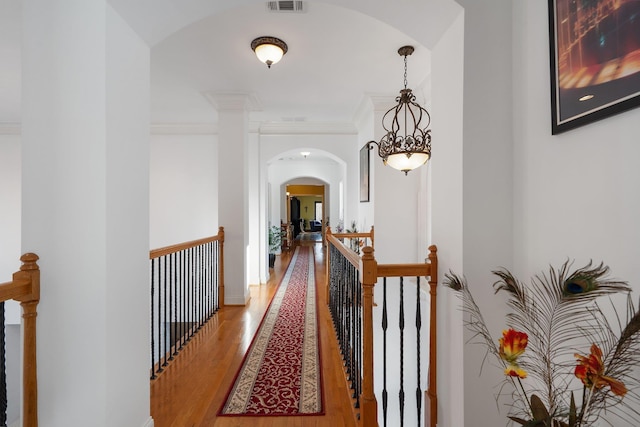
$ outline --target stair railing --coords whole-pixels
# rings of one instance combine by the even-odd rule
[[[23,376],[22,380],[23,388],[22,417],[23,427],[38,427],[37,392],[36,338],[36,324],[37,308],[40,298],[40,271],[37,263],[38,255],[31,253],[26,253],[19,259],[23,262],[19,271],[13,274],[12,281],[0,284],[0,300],[2,316],[2,354],[4,355],[5,338],[4,333],[4,301],[15,300],[20,302],[22,309],[23,325]],[[6,411],[7,406],[6,395],[6,381],[2,391],[4,393],[2,402],[5,412],[2,416],[6,424]],[[5,377],[5,364],[1,363],[2,377]]]
[[[219,233],[214,236],[150,251],[151,287],[151,331],[150,336],[151,370],[151,380],[155,379],[191,339],[224,304],[224,228],[219,226]]]
[[[387,331],[389,323],[387,301],[387,287],[399,290],[399,352],[400,361],[399,420],[393,420],[389,425],[404,425],[404,408],[405,392],[403,384],[404,372],[405,297],[403,293],[406,282],[414,278],[416,292],[415,343],[417,358],[416,370],[413,374],[417,376],[416,409],[417,425],[436,426],[437,418],[436,301],[437,269],[437,248],[431,245],[427,262],[411,264],[377,264],[372,246],[364,246],[361,256],[344,243],[344,234],[332,234],[330,228],[327,233],[327,282],[328,301],[341,351],[345,362],[346,378],[353,392],[355,415],[361,425],[367,427],[378,425],[378,401],[374,391],[374,335],[373,312],[375,304],[373,299],[375,286],[380,278],[383,286],[381,331],[376,335],[382,337],[382,355],[376,354],[383,364],[383,385],[382,394],[383,424],[387,426],[387,405],[388,401],[387,378]],[[420,284],[422,278],[428,278],[430,300],[429,323],[429,336],[428,387],[424,395],[420,388],[421,327]],[[423,398],[426,403],[424,411],[422,407]],[[391,278],[396,278],[393,283],[388,283]]]

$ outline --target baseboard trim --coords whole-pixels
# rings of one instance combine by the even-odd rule
[[[142,427],[154,427],[154,421],[152,417],[150,416],[148,420],[144,423]]]

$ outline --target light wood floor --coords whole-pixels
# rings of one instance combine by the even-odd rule
[[[219,426],[292,427],[355,426],[350,395],[343,372],[343,367],[326,301],[323,245],[319,242],[299,242],[314,248],[316,263],[315,273],[318,292],[319,319],[325,414],[320,416],[284,417],[220,417],[216,416],[270,300],[286,270],[293,251],[289,251],[278,257],[267,285],[251,287],[251,302],[245,307],[225,307],[197,334],[176,359],[157,379],[151,382],[151,413],[156,427],[200,427]]]

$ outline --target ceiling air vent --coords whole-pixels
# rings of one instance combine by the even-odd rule
[[[306,12],[306,7],[304,1],[296,0],[282,0],[278,1],[267,1],[267,10],[271,12],[288,12],[301,13]]]

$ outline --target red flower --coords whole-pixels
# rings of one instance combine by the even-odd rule
[[[627,390],[624,384],[620,381],[604,375],[604,365],[602,357],[602,350],[596,344],[592,344],[591,349],[591,353],[588,357],[577,354],[574,355],[578,362],[575,371],[575,376],[580,379],[587,388],[591,388],[600,389],[607,384],[615,395],[622,396],[626,394]]]
[[[503,337],[499,339],[500,347],[499,351],[500,357],[509,364],[505,370],[505,374],[509,376],[516,376],[520,378],[526,378],[527,374],[522,368],[520,368],[517,362],[518,357],[523,354],[528,343],[528,337],[526,333],[517,331],[513,329],[503,330]]]

